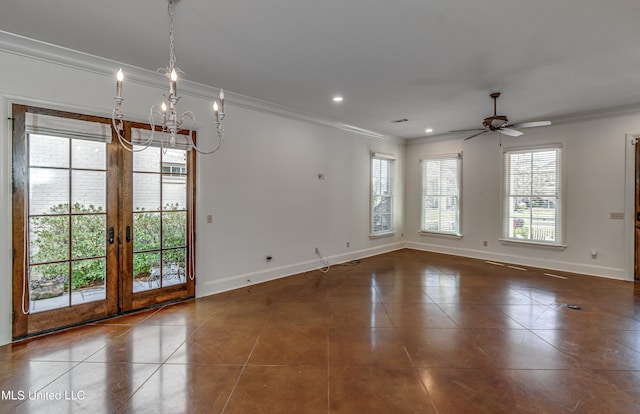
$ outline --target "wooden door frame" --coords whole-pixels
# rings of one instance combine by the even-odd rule
[[[132,294],[132,287],[126,288],[127,284],[132,286],[132,249],[127,247],[126,226],[133,228],[131,206],[127,209],[122,200],[132,200],[131,186],[123,185],[123,175],[132,176],[131,163],[126,162],[126,150],[121,148],[117,137],[111,128],[111,119],[17,104],[12,104],[12,110],[14,121],[12,153],[13,180],[12,185],[12,220],[13,242],[12,300],[13,304],[12,335],[14,340],[45,332],[109,317],[126,312],[166,302],[195,297],[195,241],[194,226],[196,202],[195,178],[196,174],[196,153],[192,151],[187,152],[187,247],[186,251],[187,267],[185,274],[186,283]],[[25,119],[28,112],[108,124],[112,134],[112,142],[107,145],[107,218],[106,229],[114,228],[117,240],[112,244],[106,243],[107,276],[106,281],[106,299],[30,314],[28,310],[30,304],[28,283],[29,277],[25,269],[29,265],[28,260],[29,249],[28,244],[28,154]],[[130,128],[150,128],[145,124],[125,121],[125,130],[130,132]],[[195,131],[192,136],[195,142]]]
[[[634,280],[640,281],[640,142],[636,141],[635,144],[635,187],[635,200],[634,223],[635,228],[634,231]]]
[[[132,289],[133,281],[133,240],[127,242],[126,233],[126,227],[133,229],[133,188],[132,181],[133,177],[132,152],[121,149],[119,162],[122,174],[119,211],[121,215],[120,222],[120,276],[121,283],[119,287],[119,312],[129,312],[167,302],[195,297],[195,270],[192,265],[196,261],[190,259],[191,255],[195,255],[195,241],[192,224],[195,216],[195,187],[196,155],[194,150],[187,152],[187,231],[186,268],[185,277],[187,283],[133,293]],[[134,128],[150,130],[149,124],[124,121],[124,138],[131,142],[131,129]],[[188,135],[189,131],[179,130],[179,134]],[[195,142],[195,131],[192,131],[192,137]],[[157,132],[162,130],[156,127]]]
[[[118,267],[117,244],[106,243],[106,264],[108,273],[106,279],[106,296],[104,300],[80,304],[69,307],[34,313],[28,313],[29,303],[28,272],[25,272],[25,265],[28,265],[28,225],[27,198],[28,173],[25,120],[27,112],[102,123],[112,124],[107,118],[77,114],[63,111],[40,108],[24,105],[12,104],[12,113],[14,118],[12,160],[13,175],[12,200],[13,270],[12,276],[13,284],[12,294],[13,300],[12,337],[17,339],[53,329],[52,321],[56,321],[55,328],[74,325],[80,323],[103,318],[117,314],[117,271]],[[118,188],[117,163],[115,168],[110,168],[117,159],[117,143],[107,144],[107,188],[106,201],[107,205],[106,228],[117,226],[117,200]]]

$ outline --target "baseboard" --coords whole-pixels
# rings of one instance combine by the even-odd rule
[[[569,272],[620,280],[630,280],[624,268],[620,268],[562,261],[549,259],[533,258],[510,254],[491,252],[481,250],[467,249],[415,242],[406,242],[405,247],[411,249],[459,256],[492,261],[509,263],[518,265],[542,268],[559,271]]]
[[[219,279],[205,281],[196,285],[196,296],[201,297],[249,286],[306,272],[319,269],[323,267],[323,263],[318,259],[309,260],[278,267],[258,271],[235,275]],[[350,252],[341,253],[325,257],[331,265],[338,264],[394,251],[405,248],[405,242],[398,242]]]

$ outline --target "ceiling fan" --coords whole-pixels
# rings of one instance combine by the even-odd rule
[[[452,132],[480,131],[464,139],[467,140],[490,131],[497,131],[508,136],[517,137],[524,134],[523,133],[513,128],[525,128],[545,126],[551,125],[551,121],[542,121],[526,122],[514,124],[509,124],[508,118],[503,115],[497,115],[497,98],[501,95],[498,91],[490,94],[490,96],[494,102],[494,114],[484,119],[482,128],[448,131]]]

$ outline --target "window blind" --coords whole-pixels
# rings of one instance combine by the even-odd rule
[[[81,139],[100,142],[110,143],[112,138],[111,131],[111,124],[69,118],[65,118],[35,113],[27,112],[25,115],[25,131],[28,133],[49,136],[68,138]]]
[[[371,235],[393,232],[393,160],[392,156],[386,155],[383,157],[378,157],[379,154],[372,153],[371,164],[371,226]]]
[[[153,147],[160,147],[164,144],[164,148],[184,150],[190,151],[192,148],[190,141],[187,135],[183,134],[176,134],[176,140],[175,147],[171,147],[168,142],[168,134],[164,134],[162,141],[159,139],[163,134],[157,130],[154,134],[154,140],[151,145]],[[151,136],[151,130],[138,128],[132,128],[131,131],[132,136],[131,141],[136,145],[147,145]]]
[[[422,170],[422,200],[421,231],[460,235],[460,184],[461,154],[455,154],[432,157],[421,158]]]
[[[516,150],[507,150],[504,155],[505,187],[503,235],[506,239],[534,241],[553,244],[562,242],[561,175],[561,146],[545,148]]]

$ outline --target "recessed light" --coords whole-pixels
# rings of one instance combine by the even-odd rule
[[[433,131],[433,129],[432,128],[428,128],[424,131],[427,133],[432,133]]]
[[[333,99],[334,102],[341,102],[343,101],[343,97],[341,96],[334,96]]]

